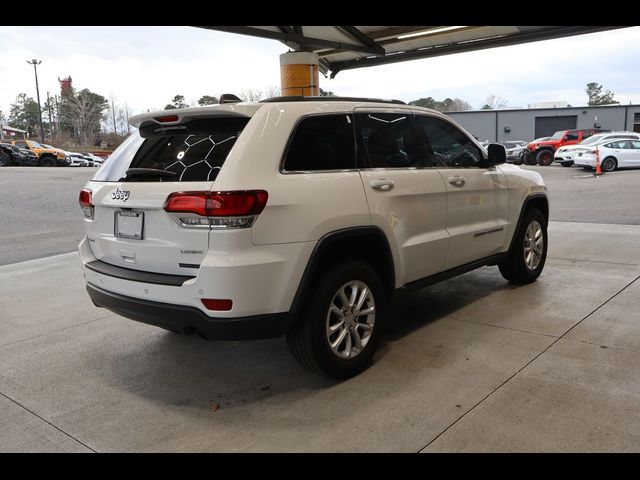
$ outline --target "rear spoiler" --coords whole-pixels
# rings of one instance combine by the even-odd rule
[[[141,114],[134,116],[129,119],[129,123],[133,126],[137,128],[144,124],[154,124],[166,126],[178,125],[195,119],[221,117],[251,118],[263,105],[255,102],[244,102],[242,103],[230,103],[201,107],[193,107],[178,109],[171,109]]]

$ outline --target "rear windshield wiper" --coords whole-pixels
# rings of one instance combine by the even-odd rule
[[[159,169],[147,168],[129,168],[126,172],[125,181],[127,178],[142,177],[176,177],[177,173],[171,171]]]

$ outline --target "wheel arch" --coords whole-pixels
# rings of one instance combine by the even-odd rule
[[[536,149],[534,153],[537,155],[540,152],[546,150],[548,150],[554,153],[557,150],[551,145],[543,145],[545,146],[540,146]]]
[[[379,276],[386,293],[390,296],[395,289],[395,268],[391,248],[385,234],[380,228],[373,226],[364,226],[343,229],[331,232],[320,238],[311,254],[299,284],[291,306],[288,329],[300,318],[303,306],[313,292],[315,283],[330,267],[347,260],[361,260],[372,266]]]
[[[611,159],[613,159],[615,163],[615,166],[613,170],[614,170],[619,167],[619,162],[617,158],[613,155],[606,155],[608,156],[604,157],[601,163],[601,168],[602,166],[606,160]]]
[[[517,233],[520,229],[524,220],[524,217],[528,209],[532,208],[536,208],[541,211],[546,220],[548,226],[549,216],[549,204],[547,195],[543,193],[534,193],[527,196],[524,201],[521,209],[516,227],[513,232],[508,251],[511,252],[514,244]]]
[[[43,162],[47,160],[53,160],[54,163],[57,167],[57,161],[55,156],[51,154],[47,153],[43,153],[45,154],[42,154],[38,157],[39,165],[42,166]]]

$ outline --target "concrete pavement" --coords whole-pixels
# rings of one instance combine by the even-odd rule
[[[85,292],[78,257],[73,253],[0,267],[0,425],[0,451],[621,451],[640,451],[640,417],[636,416],[640,390],[639,291],[640,253],[637,244],[640,226],[551,222],[549,259],[544,273],[533,286],[509,287],[495,267],[488,267],[397,299],[391,310],[398,325],[387,335],[372,367],[359,377],[340,383],[306,373],[292,359],[283,339],[240,342],[206,342],[197,337],[184,337],[119,317],[92,305]]]

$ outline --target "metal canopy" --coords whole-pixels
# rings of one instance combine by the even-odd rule
[[[202,28],[278,40],[297,51],[312,51],[320,56],[320,71],[326,76],[329,72],[332,79],[339,71],[444,55],[590,33],[620,28],[624,26],[200,26]]]

